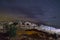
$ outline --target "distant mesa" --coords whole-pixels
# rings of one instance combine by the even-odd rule
[[[6,16],[0,16],[0,21],[9,21],[16,20],[12,17]]]

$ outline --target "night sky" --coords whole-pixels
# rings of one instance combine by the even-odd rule
[[[0,0],[0,15],[6,15],[19,16],[24,16],[29,17],[35,19],[39,21],[43,21],[47,23],[60,26],[60,0]],[[60,27],[59,26],[59,28],[60,28]]]

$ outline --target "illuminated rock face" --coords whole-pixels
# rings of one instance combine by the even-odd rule
[[[20,27],[23,28],[29,29],[33,29],[38,26],[34,23],[30,23],[32,22],[24,21],[26,22],[19,22]]]
[[[54,33],[59,34],[60,34],[60,29],[57,29],[53,27],[42,25],[40,27],[36,27],[37,30],[41,30],[46,32],[54,34]]]
[[[60,34],[60,29],[57,29],[53,27],[49,26],[41,25],[39,26],[33,23],[27,21],[23,22],[21,20],[20,25],[20,27],[24,29],[24,28],[27,29],[35,29],[44,31],[50,33],[55,34],[53,33]],[[23,25],[23,23],[24,23],[24,24]]]

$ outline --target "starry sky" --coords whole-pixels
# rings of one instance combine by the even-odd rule
[[[60,26],[60,0],[0,0],[0,15],[7,15],[20,16],[24,16],[32,18],[37,20],[40,21],[46,22],[46,23]]]

